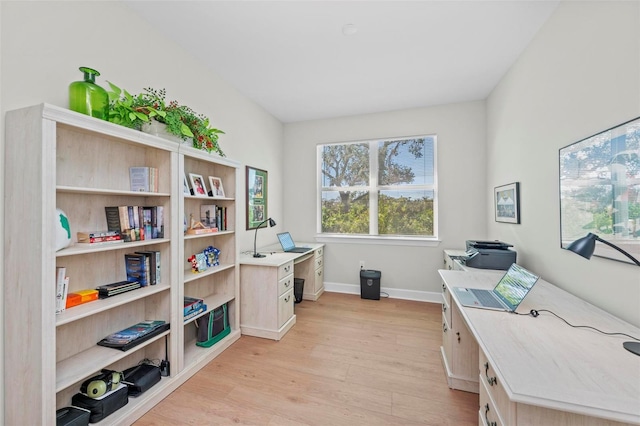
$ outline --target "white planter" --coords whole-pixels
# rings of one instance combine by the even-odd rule
[[[166,124],[157,121],[152,119],[152,120],[142,124],[141,129],[142,132],[173,141],[180,143],[185,142],[181,138],[170,133],[166,129]]]

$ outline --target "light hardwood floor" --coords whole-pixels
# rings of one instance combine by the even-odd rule
[[[270,425],[478,425],[478,395],[451,390],[447,387],[439,352],[441,341],[441,305],[393,299],[363,300],[360,296],[325,292],[317,302],[305,301],[294,306],[298,323],[278,342],[244,335],[228,349],[135,423],[136,426],[157,425],[214,425],[237,424]]]

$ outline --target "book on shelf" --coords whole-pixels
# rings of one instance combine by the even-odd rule
[[[158,169],[153,167],[130,167],[130,183],[131,191],[140,192],[158,192],[157,184],[158,178]]]
[[[72,293],[68,293],[67,298],[65,305],[65,308],[68,309],[75,306],[89,302],[97,300],[99,296],[98,291],[94,289],[88,289],[76,291]]]
[[[56,267],[56,314],[60,313],[66,309],[66,302],[68,294],[69,277],[66,274],[66,267]]]
[[[99,231],[97,232],[77,232],[77,242],[81,244],[90,244],[118,242],[123,242],[120,235],[120,231]]]
[[[204,305],[204,300],[200,298],[196,298],[187,296],[184,296],[184,309],[183,313],[185,316],[197,310],[203,305]]]
[[[127,253],[124,255],[125,259],[126,277],[128,281],[138,281],[143,288],[149,284],[149,269],[147,256],[143,254],[133,253]]]
[[[136,289],[141,287],[139,282],[135,281],[122,281],[113,283],[100,286],[96,288],[99,294],[99,298],[105,298],[109,297]]]
[[[157,285],[157,272],[158,268],[157,263],[157,255],[159,258],[159,251],[136,251],[135,254],[143,254],[146,258],[146,267],[148,272],[149,282],[150,285]]]
[[[199,306],[197,310],[192,311],[189,313],[184,315],[184,320],[185,322],[203,313],[207,310],[207,304],[203,304]]]
[[[146,320],[111,334],[100,340],[97,344],[101,346],[109,347],[119,349],[125,351],[167,330],[170,328],[170,324],[162,320]]]

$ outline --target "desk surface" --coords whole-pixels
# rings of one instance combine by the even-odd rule
[[[305,256],[313,255],[313,251],[324,246],[324,244],[312,243],[296,243],[296,246],[301,247],[309,247],[311,250],[305,253],[287,253],[283,252],[281,246],[277,244],[264,247],[258,249],[258,252],[265,255],[265,257],[259,258],[254,258],[252,253],[241,253],[239,260],[240,264],[264,266],[280,266],[291,261],[296,261]]]
[[[481,309],[462,307],[452,291],[451,298],[459,309],[467,325],[490,362],[510,399],[516,402],[624,422],[640,424],[640,358],[624,349],[621,343],[632,339],[622,336],[608,336],[589,329],[572,328],[548,312],[541,312],[537,318]],[[607,332],[621,332],[640,338],[640,329],[629,324],[541,279],[518,308],[518,313],[528,313],[531,309],[552,311],[575,325],[588,325]],[[449,287],[493,288],[504,271],[469,272],[440,270],[440,274]]]

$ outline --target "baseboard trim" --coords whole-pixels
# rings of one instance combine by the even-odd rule
[[[385,293],[389,295],[389,298],[420,301],[424,302],[437,303],[442,304],[442,292],[430,292],[381,287],[381,293]],[[360,286],[351,284],[335,283],[325,281],[324,283],[325,291],[350,294],[360,294]]]

